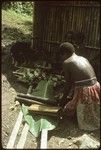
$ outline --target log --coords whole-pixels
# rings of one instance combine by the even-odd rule
[[[29,99],[40,102],[46,104],[50,105],[57,106],[57,101],[55,100],[51,100],[48,98],[44,98],[36,96],[28,95],[20,93],[16,95],[19,97],[25,98]]]
[[[36,104],[32,104],[29,108],[28,106],[28,110],[37,111],[44,112],[57,113],[58,113],[58,111],[62,108],[60,107],[48,106]]]
[[[34,104],[38,104],[45,105],[43,103],[29,99],[21,97],[15,97],[15,100],[19,101],[21,103],[25,103],[30,105],[36,103]]]
[[[28,107],[28,110],[32,112],[33,113],[44,115],[55,116],[59,117],[62,111],[61,107],[56,107],[52,106],[54,107],[50,106],[40,105],[36,104],[32,104],[32,105]]]

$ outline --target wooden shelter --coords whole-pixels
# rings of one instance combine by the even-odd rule
[[[84,36],[84,40],[80,42],[80,48],[78,53],[79,53],[83,55],[89,59],[94,67],[95,63],[98,65],[98,70],[96,71],[98,75],[99,69],[99,62],[98,62],[100,58],[99,56],[100,50],[100,3],[97,1],[35,1],[34,4],[34,23],[33,28],[34,46],[45,51],[45,53],[49,52],[48,56],[52,58],[55,58],[55,54],[58,49],[59,44],[65,41],[68,41],[68,33],[72,32],[77,33],[79,33]],[[77,42],[81,40],[82,36],[76,36],[75,40],[79,40]],[[97,61],[93,64],[93,59],[94,61],[97,57]]]

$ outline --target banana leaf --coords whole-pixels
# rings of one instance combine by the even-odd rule
[[[22,105],[22,109],[24,116],[25,121],[29,124],[29,129],[32,134],[36,137],[38,137],[40,133],[42,130],[43,129],[52,130],[57,126],[57,122],[56,118],[49,116],[44,116],[36,114],[35,115],[33,114],[32,116],[32,114],[28,112],[28,106],[25,106],[23,103]]]
[[[54,83],[51,79],[51,76],[49,79],[45,79],[40,81],[37,87],[34,89],[33,94],[35,96],[41,97],[44,98],[48,98],[53,100],[54,98],[54,90],[53,89]]]
[[[55,128],[56,128],[58,121],[58,117],[57,119],[51,116],[41,115],[35,114],[31,114],[28,110],[28,106],[25,106],[23,103],[22,106],[22,110],[24,115],[25,121],[29,124],[30,130],[31,133],[36,137],[38,137],[40,133],[40,131],[44,130],[42,129],[53,130]],[[33,92],[32,94],[35,96],[39,96],[43,98],[48,98],[53,99],[54,97],[53,84],[53,82],[50,77],[48,80],[44,79],[46,80],[41,80],[36,88]]]

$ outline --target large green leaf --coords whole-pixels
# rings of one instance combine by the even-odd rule
[[[38,115],[29,113],[27,108],[28,107],[23,104],[22,106],[22,110],[24,115],[25,121],[29,124],[30,128],[30,131],[36,138],[39,134],[41,130],[42,132],[42,129],[52,130],[53,129],[57,126],[57,119],[53,117],[49,116]],[[54,98],[53,93],[53,82],[50,77],[48,80],[44,79],[46,80],[41,80],[36,88],[33,93],[33,95],[42,97],[43,98],[48,98],[52,99]]]
[[[33,115],[28,112],[27,105],[26,107],[23,103],[22,108],[22,110],[24,115],[25,121],[28,123],[30,128],[30,132],[36,137],[38,137],[38,136],[40,132],[41,130],[42,132],[42,129],[52,130],[53,129],[57,126],[57,123],[56,118],[54,118],[46,116],[36,115],[37,114]]]
[[[41,80],[36,88],[33,92],[34,97],[35,96],[38,96],[44,98],[49,98],[53,100],[54,98],[53,84],[53,81],[51,80],[51,76],[47,81],[47,79],[43,80]]]

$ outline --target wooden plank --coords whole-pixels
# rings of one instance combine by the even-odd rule
[[[22,111],[20,111],[18,116],[17,120],[13,129],[10,137],[7,145],[7,148],[13,148],[16,138],[17,135],[19,130],[20,125],[22,121],[23,115]]]
[[[24,128],[23,128],[21,136],[17,145],[17,148],[24,148],[24,147],[26,140],[29,128],[29,125],[26,123],[25,122]],[[32,91],[33,87],[34,86],[30,85],[27,92],[27,95],[30,95]]]
[[[22,111],[20,111],[17,119],[15,125],[13,129],[10,137],[7,145],[7,148],[13,148],[16,138],[17,135],[22,121],[23,115]],[[24,146],[26,139],[29,127],[26,123],[23,129],[21,137],[18,144],[18,147],[20,147]],[[32,87],[31,85],[28,90],[27,95],[31,93]],[[24,138],[24,139],[22,143],[21,143],[23,136]]]
[[[43,129],[41,133],[41,142],[40,149],[47,149],[47,142],[48,130],[47,129]],[[48,85],[47,83],[44,95],[44,99],[46,97],[46,93],[48,86]]]
[[[26,122],[22,131],[20,139],[17,145],[17,148],[24,148],[24,147],[26,140],[29,128],[29,126]]]
[[[41,133],[41,142],[40,149],[47,149],[47,143],[48,131],[47,129],[43,129]]]

